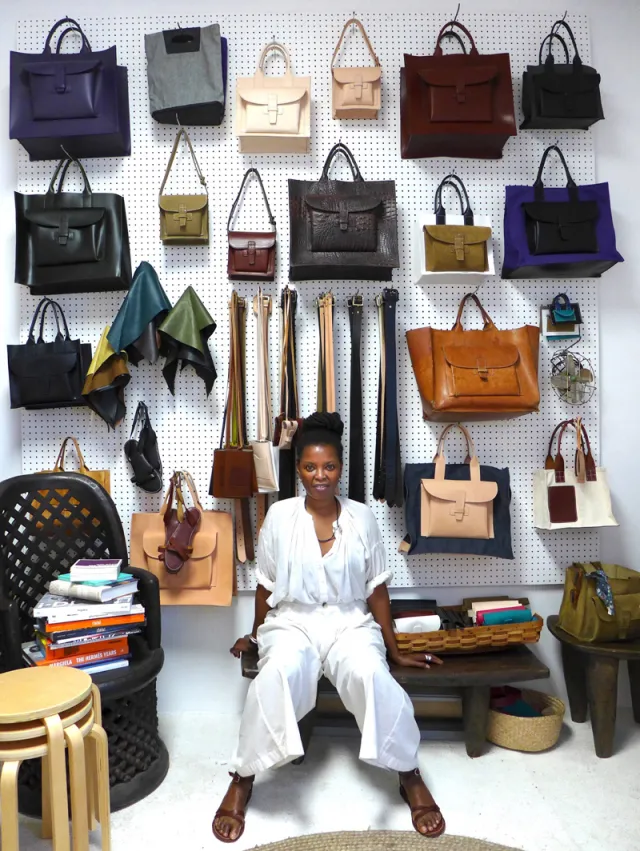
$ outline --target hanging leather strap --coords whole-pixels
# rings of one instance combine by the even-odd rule
[[[325,412],[336,412],[335,369],[333,333],[333,319],[334,299],[331,293],[320,295],[317,301],[320,343],[319,352],[318,378],[317,393],[317,410]]]
[[[354,17],[347,21],[343,28],[341,35],[334,51],[331,63],[331,68],[333,68],[335,61],[340,49],[345,36],[346,32],[350,25],[355,25],[360,31],[372,58],[373,58],[375,66],[380,66],[380,61],[375,53],[366,33],[365,28],[359,20]]]
[[[574,49],[574,53],[573,64],[577,66],[582,66],[582,61],[580,57],[576,40],[572,30],[568,23],[565,20],[561,19],[554,23],[550,34],[561,38],[558,33],[556,28],[563,27],[567,34],[568,34]],[[570,60],[567,56],[567,62]]]
[[[442,27],[436,41],[436,46],[433,56],[441,56],[443,53],[441,44],[441,40],[445,37],[452,37],[454,33],[453,27],[456,27],[466,35],[471,44],[470,55],[478,55],[478,51],[472,36],[468,29],[463,25],[457,21],[451,20]],[[446,32],[447,28],[452,28]],[[457,39],[461,42],[461,38]]]
[[[396,341],[396,306],[399,297],[398,290],[386,287],[383,293],[384,315],[386,376],[384,416],[385,422],[384,457],[385,481],[384,499],[390,507],[403,505],[403,490],[397,406],[397,364]]]
[[[228,219],[227,231],[231,231],[232,220],[235,214],[246,184],[251,175],[255,175],[259,183],[264,201],[267,210],[269,221],[274,231],[276,231],[276,221],[273,216],[259,171],[255,168],[249,168],[245,173],[238,193],[232,206]]]
[[[379,353],[379,373],[376,436],[373,495],[376,500],[384,501],[385,480],[384,459],[385,432],[384,425],[386,378],[386,357],[384,323],[384,305],[381,293],[376,298]]]
[[[295,317],[297,301],[297,291],[286,286],[281,295],[281,356],[279,417],[277,418],[274,442],[279,445],[279,488],[278,499],[286,499],[296,495],[295,451],[293,447],[300,417],[297,386],[295,333]]]
[[[201,183],[208,195],[205,178],[201,171],[190,139],[186,130],[184,127],[180,127],[176,136],[171,154],[167,166],[161,186],[158,195],[162,195],[169,177],[176,155],[180,141],[183,136],[187,143],[196,172]]]
[[[269,362],[268,347],[268,323],[271,310],[271,297],[263,295],[260,287],[258,294],[253,300],[253,311],[257,321],[256,343],[257,347],[257,395],[258,405],[256,434],[258,441],[272,441],[273,435],[272,427],[273,425],[270,386],[268,366]],[[257,517],[256,530],[259,534],[267,512],[268,498],[267,493],[257,493]]]
[[[436,217],[436,224],[446,224],[446,212],[442,202],[442,189],[446,186],[450,186],[456,190],[460,203],[460,212],[463,217],[465,226],[474,226],[474,215],[471,208],[466,188],[462,180],[456,174],[450,174],[442,180],[436,192],[434,209]]]
[[[363,305],[363,297],[358,293],[348,300],[351,343],[351,362],[349,424],[349,472],[348,497],[361,503],[365,502],[364,435],[363,428],[362,389],[361,360],[361,348]]]
[[[577,186],[570,173],[566,161],[562,152],[557,145],[552,145],[547,148],[543,154],[534,186],[534,193],[535,201],[544,201],[544,186],[542,177],[547,158],[552,151],[558,155],[564,168],[567,179],[566,187],[569,194],[569,200],[577,203],[579,199]]]
[[[552,64],[554,63],[554,58],[552,50],[554,40],[557,40],[561,45],[563,49],[567,65],[570,61],[570,59],[567,44],[563,38],[557,32],[550,32],[543,40],[540,46],[539,53],[539,65],[543,64],[542,54],[545,43],[548,41],[548,52],[545,62]]]

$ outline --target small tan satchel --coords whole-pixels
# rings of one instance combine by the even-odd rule
[[[332,90],[333,118],[345,119],[362,118],[377,118],[381,105],[381,66],[361,22],[355,18],[351,18],[345,25],[333,55],[331,64],[332,76]],[[349,25],[356,25],[360,30],[374,62],[374,66],[360,67],[336,68],[334,64]]]
[[[182,126],[177,133],[173,148],[160,189],[159,197],[161,242],[166,245],[209,245],[208,196],[205,178],[201,171],[190,138]],[[163,195],[182,135],[187,143],[199,180],[205,190],[204,194],[190,195]]]
[[[425,537],[467,538],[486,539],[494,538],[493,501],[499,492],[497,482],[480,481],[480,467],[473,442],[466,428],[460,424],[452,424],[443,429],[435,458],[435,479],[421,479],[421,535]],[[443,450],[444,439],[451,428],[459,428],[463,433],[467,443],[470,481],[445,480],[446,460]]]

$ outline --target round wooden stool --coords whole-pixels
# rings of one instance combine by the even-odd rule
[[[92,684],[90,676],[76,669],[63,667],[21,669],[0,675],[0,826],[3,851],[18,851],[18,808],[17,781],[19,766],[26,759],[42,758],[42,838],[52,838],[56,851],[70,851],[65,747],[68,751],[73,843],[73,851],[89,851],[88,831],[95,828],[96,817],[101,826],[103,851],[110,851],[110,811],[107,736],[101,726],[101,707],[99,690]]]

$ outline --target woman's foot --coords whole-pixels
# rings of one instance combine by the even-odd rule
[[[241,777],[236,773],[231,774],[232,781],[214,818],[212,829],[215,836],[223,842],[235,842],[243,835],[245,823],[245,811],[251,797],[254,777]]]
[[[414,829],[426,837],[436,837],[444,833],[446,825],[438,807],[423,780],[418,768],[408,772],[400,772],[400,793],[409,806],[411,812]]]

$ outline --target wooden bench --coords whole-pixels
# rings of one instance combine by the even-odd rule
[[[446,656],[443,665],[425,669],[391,666],[391,672],[394,678],[407,692],[411,698],[441,693],[443,689],[452,690],[462,698],[462,726],[467,753],[472,758],[482,756],[485,744],[491,687],[549,677],[549,669],[524,645],[507,650],[483,654]],[[311,711],[299,724],[302,742],[306,752],[317,718],[316,710]],[[258,656],[256,652],[241,655],[242,675],[252,680],[258,673]],[[319,682],[318,695],[337,694],[334,688],[324,676]],[[451,730],[451,723],[445,729]]]

